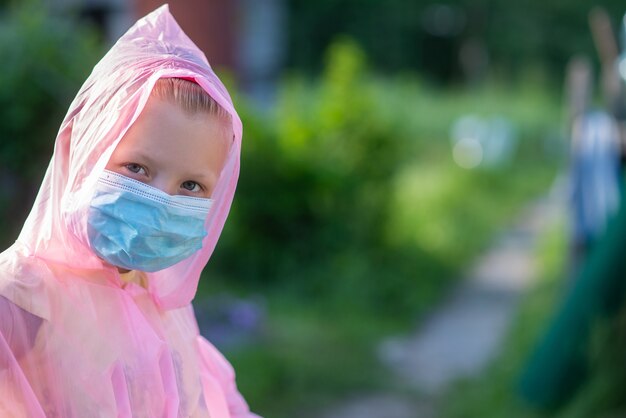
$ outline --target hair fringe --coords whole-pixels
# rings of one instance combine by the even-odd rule
[[[206,113],[221,118],[230,119],[228,112],[221,106],[198,84],[193,81],[179,78],[160,78],[155,85],[152,94],[161,99],[168,100],[180,105],[185,112],[192,115],[199,113]]]

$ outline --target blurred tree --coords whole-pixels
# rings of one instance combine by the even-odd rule
[[[95,63],[100,51],[95,34],[89,29],[76,26],[65,20],[51,16],[39,1],[25,1],[8,7],[0,17],[0,54],[3,58],[3,67],[0,78],[0,243],[3,248],[14,239],[26,215],[26,211],[32,202],[52,152],[56,130],[72,97]]]
[[[550,1],[528,0],[513,3],[503,0],[448,0],[442,2],[402,0],[321,0],[314,2],[303,0],[287,0],[290,15],[288,65],[314,72],[321,70],[322,53],[338,34],[350,35],[362,46],[376,69],[386,71],[413,69],[423,72],[432,79],[444,82],[460,80],[467,62],[462,53],[469,46],[480,46],[475,59],[483,60],[488,55],[491,71],[515,76],[539,69],[546,72],[556,80],[560,80],[566,63],[573,54],[580,53],[595,56],[587,19],[588,12],[594,6],[603,5],[610,14],[615,25],[626,10],[622,1],[616,0],[570,2],[565,0]]]

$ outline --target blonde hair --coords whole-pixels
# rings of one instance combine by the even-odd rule
[[[191,115],[195,115],[199,113],[206,113],[213,116],[217,116],[219,119],[230,120],[230,114],[221,106],[198,84],[193,81],[179,78],[160,78],[156,83],[152,91],[152,95],[158,98],[180,105],[185,112]]]

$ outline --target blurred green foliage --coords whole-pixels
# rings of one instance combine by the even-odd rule
[[[538,183],[535,178],[553,169],[553,157],[541,149],[546,130],[559,124],[555,108],[539,91],[513,92],[453,93],[438,96],[416,81],[401,78],[391,81],[375,78],[367,68],[362,51],[351,41],[342,39],[329,48],[326,68],[318,84],[295,78],[285,83],[274,115],[264,118],[242,106],[246,128],[241,177],[233,209],[218,249],[207,269],[207,275],[222,276],[248,287],[272,287],[294,292],[307,300],[326,300],[329,294],[338,299],[333,303],[361,304],[360,309],[402,314],[413,313],[416,306],[422,306],[488,238],[492,226],[508,216],[524,195]],[[476,102],[481,100],[480,111],[514,117],[525,126],[519,160],[505,170],[462,170],[451,161],[449,128],[456,118],[476,109]],[[516,170],[525,170],[524,158],[533,159],[534,171],[517,178]],[[494,206],[495,192],[503,190],[502,201]],[[535,103],[527,110],[528,101]]]
[[[448,0],[439,2],[403,0],[288,0],[289,20],[289,65],[300,70],[317,71],[321,68],[323,52],[339,34],[351,36],[361,44],[378,70],[394,71],[411,69],[428,75],[431,79],[446,82],[463,80],[459,54],[468,41],[483,46],[488,55],[491,75],[510,78],[524,75],[530,70],[544,72],[560,85],[562,72],[571,55],[583,53],[593,58],[597,58],[588,24],[588,13],[593,6],[604,6],[610,14],[616,29],[625,11],[623,2],[618,0],[549,1],[533,0],[514,2],[503,0]]]
[[[624,398],[622,389],[626,383],[626,369],[621,367],[626,349],[626,307],[622,307],[619,313],[609,319],[605,318],[595,325],[594,333],[589,350],[591,354],[589,367],[590,375],[583,387],[569,403],[560,415],[565,418],[583,418],[589,416],[608,417],[620,417],[626,415],[626,402]]]
[[[247,139],[242,158],[242,177],[229,229],[220,253],[228,271],[249,282],[257,282],[265,285],[278,282],[283,286],[294,277],[309,276],[308,286],[307,293],[314,297],[317,292],[327,293],[335,281],[316,277],[316,267],[320,266],[326,276],[329,262],[335,274],[343,276],[363,266],[363,258],[380,256],[376,252],[385,248],[384,229],[392,192],[389,181],[396,169],[408,155],[398,134],[401,128],[389,124],[377,110],[381,107],[366,80],[362,52],[351,42],[343,41],[335,45],[329,52],[330,63],[319,87],[307,85],[301,80],[293,80],[287,83],[274,118],[268,123],[248,122]]]
[[[219,292],[262,293],[268,300],[269,318],[264,337],[252,346],[229,350],[227,355],[239,372],[238,384],[255,411],[272,417],[302,416],[302,408],[318,407],[355,389],[372,389],[391,384],[376,362],[373,345],[380,336],[405,329],[431,307],[461,270],[528,201],[548,187],[565,152],[559,138],[560,112],[557,100],[545,86],[533,84],[495,86],[481,90],[467,89],[437,90],[412,75],[381,78],[374,75],[361,48],[348,38],[340,38],[328,49],[321,78],[312,80],[294,76],[282,83],[276,107],[270,112],[253,109],[243,99],[237,104],[245,126],[241,174],[231,214],[217,248],[205,271],[198,297]],[[469,113],[484,116],[501,115],[517,127],[520,142],[514,159],[504,166],[469,170],[458,167],[451,158],[450,129],[455,120]]]
[[[100,52],[96,36],[91,30],[76,26],[66,19],[56,18],[49,13],[43,5],[32,0],[13,4],[0,15],[0,54],[3,58],[3,65],[0,74],[0,178],[2,189],[0,196],[0,219],[8,221],[0,223],[0,244],[4,247],[14,238],[25,217],[25,212],[33,200],[51,155],[56,131],[71,100],[95,63]]]

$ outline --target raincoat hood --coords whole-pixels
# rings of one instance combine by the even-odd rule
[[[205,224],[207,233],[201,250],[179,263],[164,270],[148,274],[148,292],[160,309],[171,309],[188,305],[195,294],[201,272],[211,255],[224,225],[233,197],[238,176],[242,125],[226,89],[212,70],[205,56],[184,33],[164,5],[136,23],[110,50],[95,67],[72,103],[63,121],[55,143],[54,153],[33,208],[17,240],[27,255],[43,259],[58,266],[65,266],[75,269],[111,269],[100,260],[91,249],[87,235],[87,213],[96,183],[116,146],[144,108],[154,85],[159,78],[175,77],[193,80],[231,115],[234,139],[225,164],[212,197],[215,201]],[[120,285],[118,275],[110,274],[110,285]]]

